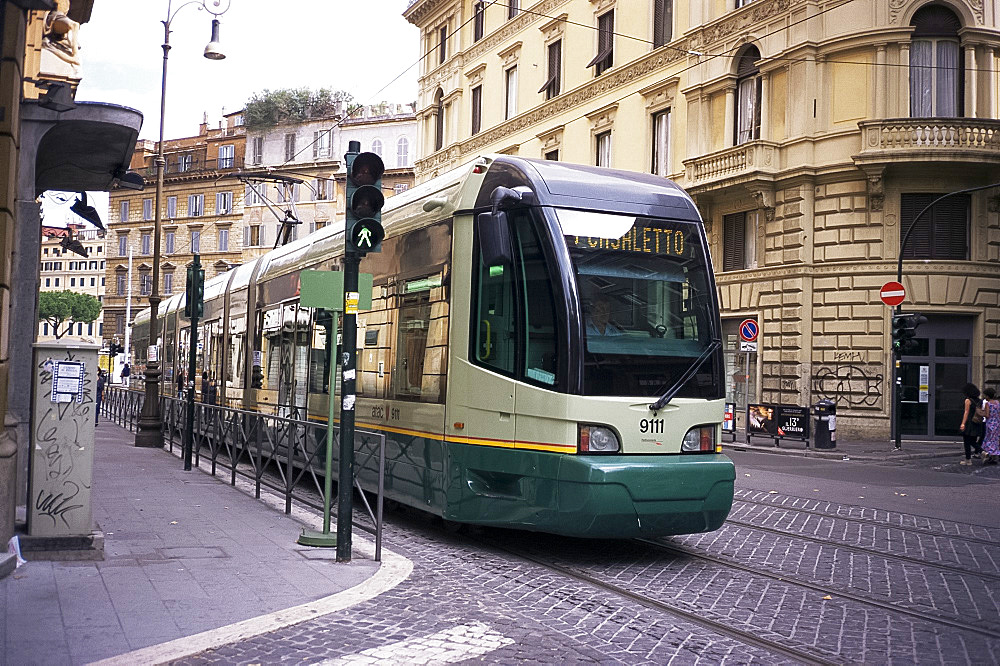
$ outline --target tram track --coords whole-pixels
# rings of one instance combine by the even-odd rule
[[[828,587],[737,562],[731,559],[713,555],[694,549],[673,544],[667,544],[654,539],[637,539],[636,541],[676,556],[691,557],[791,585],[807,589],[836,598],[848,599],[852,601],[935,624],[940,624],[959,630],[972,632],[995,639],[1000,638],[1000,631],[985,628],[942,615],[908,608],[837,588]]]
[[[842,662],[826,658],[796,647],[763,637],[758,633],[737,628],[726,622],[706,617],[703,612],[687,610],[678,605],[669,603],[640,594],[567,566],[550,561],[526,551],[499,543],[492,540],[483,540],[484,544],[513,556],[517,557],[577,582],[591,586],[608,593],[630,600],[647,608],[674,616],[696,625],[738,641],[743,644],[756,647],[793,660],[799,663],[820,666],[831,666]]]
[[[777,528],[765,526],[729,517],[725,523],[773,534],[789,539],[799,539],[827,546],[831,546],[868,556],[875,556],[915,565],[926,568],[930,567],[959,574],[965,576],[977,577],[994,581],[1000,581],[1000,574],[977,571],[940,562],[933,562],[905,555],[887,552],[844,543],[825,538],[793,533]]]
[[[952,541],[960,541],[996,547],[1000,547],[996,541],[958,534],[953,534],[936,530],[889,524],[879,520],[834,514],[798,507],[752,499],[736,497],[733,504],[738,502],[780,510],[802,513],[832,520],[840,520],[858,524],[871,525],[889,530],[893,530],[928,537],[948,539]],[[805,500],[807,498],[792,498]]]

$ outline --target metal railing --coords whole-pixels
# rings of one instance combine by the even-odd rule
[[[240,477],[253,483],[256,499],[260,499],[262,487],[283,496],[285,514],[291,514],[293,501],[322,512],[324,501],[324,474],[327,423],[304,421],[239,409],[196,402],[192,446],[192,465],[201,468],[205,465],[213,476],[226,471],[233,486]],[[382,514],[384,493],[385,435],[374,431],[355,430],[354,483],[367,513],[375,527],[375,561],[381,561]],[[105,389],[102,407],[104,416],[130,431],[135,431],[144,399],[144,392],[110,386]],[[160,395],[164,447],[182,452],[187,403],[180,398]],[[361,486],[362,477],[368,483],[377,484],[376,504],[373,508]],[[339,460],[339,427],[335,426],[332,462],[335,471]],[[330,501],[332,508],[337,506],[337,491],[332,491]]]

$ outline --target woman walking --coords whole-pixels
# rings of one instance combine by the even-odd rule
[[[986,401],[983,407],[977,410],[984,419],[985,431],[982,447],[983,453],[986,457],[983,464],[997,464],[1000,459],[1000,402],[994,389],[988,388],[982,391]]]
[[[960,428],[963,438],[965,458],[959,464],[964,465],[971,465],[971,458],[974,451],[977,456],[981,454],[983,431],[983,420],[976,410],[980,407],[980,392],[977,386],[968,382],[963,389],[964,398],[964,410]]]

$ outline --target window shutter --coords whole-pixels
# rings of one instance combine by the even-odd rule
[[[912,259],[916,258],[927,259],[931,257],[931,236],[933,208],[919,220],[910,234],[903,252],[903,258]],[[900,231],[900,243],[902,244],[904,235],[916,216],[940,194],[924,194],[901,194]]]
[[[933,258],[940,259],[966,260],[970,258],[969,248],[969,219],[970,199],[968,194],[954,196],[941,202],[935,206],[932,222],[932,234],[934,241],[932,249]]]
[[[317,158],[319,154],[319,144],[321,131],[314,131],[313,136],[312,153],[313,159]]]
[[[670,42],[672,38],[672,0],[654,0],[653,23],[654,21],[654,47],[658,47]]]
[[[724,216],[723,243],[723,271],[738,270],[745,268],[745,241],[746,213],[738,213]]]

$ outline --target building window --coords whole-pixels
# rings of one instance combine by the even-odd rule
[[[165,233],[165,254],[173,254],[175,245],[175,232],[171,231]]]
[[[315,200],[318,201],[333,200],[333,181],[329,179],[319,178],[314,181],[314,192]]]
[[[669,143],[670,121],[670,110],[668,109],[652,114],[652,131],[653,135],[652,150],[652,174],[665,177],[669,174]]]
[[[474,4],[473,42],[481,40],[484,35],[485,23],[485,3],[481,1]]]
[[[552,150],[544,153],[544,159],[550,161],[559,161],[559,150]]]
[[[151,293],[151,289],[152,279],[150,273],[140,273],[140,295],[145,296],[149,295]]]
[[[261,246],[262,242],[261,225],[250,225],[244,228],[244,246],[251,247]]]
[[[300,183],[283,183],[277,186],[277,203],[298,202],[300,199]]]
[[[264,203],[264,191],[265,185],[262,183],[247,183],[245,187],[245,196],[244,205],[258,205]]]
[[[167,219],[174,219],[176,216],[177,200],[177,196],[171,196],[167,198]]]
[[[383,151],[383,142],[377,138],[372,141],[371,151],[380,157],[382,157]]]
[[[547,77],[545,82],[539,90],[540,93],[545,91],[546,99],[550,99],[558,95],[561,91],[561,39],[548,45],[547,50]]]
[[[120,273],[116,276],[117,280],[117,293],[119,296],[123,296],[127,295],[127,275],[124,273]]]
[[[188,215],[194,217],[203,215],[204,211],[204,194],[196,194],[194,195],[189,195],[188,200]]]
[[[436,105],[435,128],[434,143],[436,151],[441,150],[443,146],[444,124],[444,112],[443,91],[439,88],[436,95]]]
[[[395,194],[399,194],[408,190],[408,184],[404,183],[395,184],[393,189]]]
[[[903,259],[944,260],[967,260],[969,256],[969,225],[971,200],[968,194],[951,196],[936,204],[920,217],[909,236],[905,248],[901,248]],[[901,194],[900,224],[900,240],[918,214],[942,194],[931,193],[905,194]]]
[[[962,50],[960,46],[958,32],[962,26],[956,15],[947,8],[937,5],[931,5],[922,8],[915,13],[911,24],[914,28],[909,53],[910,117],[957,117],[964,114],[961,61]]]
[[[129,201],[125,200],[120,202],[119,207],[119,222],[127,222],[129,219]]]
[[[229,229],[219,229],[218,234],[218,251],[223,252],[229,251]]]
[[[724,216],[723,221],[723,271],[741,270],[755,266],[755,231],[752,223],[756,221],[756,213],[743,212]]]
[[[313,159],[324,157],[329,157],[332,130],[319,130],[314,132],[314,137],[312,149],[313,155]]]
[[[124,335],[125,329],[125,314],[117,314],[116,317],[116,335]]]
[[[232,144],[227,144],[225,145],[220,145],[218,149],[218,168],[223,169],[233,168],[235,164],[234,155],[235,157],[235,146]]]
[[[189,154],[182,154],[178,156],[178,172],[185,172],[191,170],[193,163],[193,155]]]
[[[409,165],[408,146],[408,139],[405,137],[400,137],[397,142],[397,167],[405,167]]]
[[[597,55],[588,63],[587,67],[595,67],[595,76],[599,76],[604,72],[612,67],[613,63],[614,9],[598,17],[598,33]]]
[[[295,141],[296,137],[294,133],[286,133],[284,136],[284,158],[286,162],[294,159],[296,154],[295,147]]]
[[[517,16],[519,12],[519,0],[507,0],[508,10],[508,20],[513,18]]]
[[[163,288],[164,294],[172,294],[173,292],[172,286],[173,280],[173,275],[172,271],[164,274],[163,284]]]
[[[123,234],[118,236],[118,256],[123,257],[127,256],[127,246],[128,240],[127,235]]]
[[[233,203],[233,194],[230,190],[225,192],[216,192],[216,215],[226,215],[232,213]]]
[[[195,254],[200,253],[200,242],[201,232],[193,229],[190,233],[190,246],[191,252]]]
[[[447,25],[444,25],[439,28],[439,43],[438,47],[439,55],[439,64],[443,64],[445,62],[447,54],[447,42],[448,30]]]
[[[262,162],[263,156],[263,136],[254,136],[251,141],[251,153],[252,163],[259,166]]]
[[[472,96],[471,101],[472,109],[471,130],[471,134],[474,135],[480,132],[481,126],[482,86],[476,86],[471,90]]]
[[[653,42],[654,48],[664,45],[670,42],[672,38],[673,4],[673,0],[653,0]]]
[[[74,278],[70,278],[70,285],[71,287],[75,287],[76,285],[76,279]],[[83,286],[82,283],[81,281],[81,286]]]
[[[747,5],[750,4],[756,0],[736,0],[736,8],[739,8]]]
[[[595,146],[596,156],[595,165],[601,167],[611,167],[611,131],[606,131],[595,135]]]
[[[755,46],[749,46],[739,59],[737,70],[736,111],[737,116],[735,126],[735,144],[739,145],[760,138],[762,81],[760,75],[758,63],[761,55]]]
[[[96,286],[96,278],[90,278],[90,286],[92,287]]]
[[[51,285],[51,278],[46,278],[45,281],[45,285],[46,287],[50,287]]]
[[[505,119],[508,119],[517,114],[517,83],[518,79],[517,72],[517,66],[506,69],[505,76]]]
[[[153,220],[153,199],[149,198],[144,198],[142,204],[143,202],[143,220]]]
[[[151,235],[148,233],[143,233],[141,236],[141,252],[143,255],[147,255],[151,254]]]

